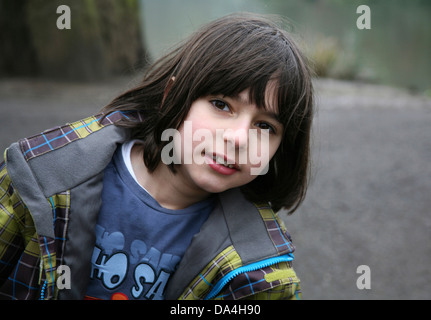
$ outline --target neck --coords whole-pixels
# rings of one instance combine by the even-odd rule
[[[140,185],[145,188],[150,195],[163,207],[169,209],[183,209],[195,203],[203,200],[209,196],[209,194],[202,190],[194,188],[185,184],[181,174],[175,174],[170,170],[168,166],[163,163],[159,164],[154,172],[149,172],[143,160],[143,148],[139,145],[134,145],[131,151],[131,159],[133,170]]]

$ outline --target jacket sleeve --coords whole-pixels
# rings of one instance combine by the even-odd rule
[[[7,172],[6,164],[3,161],[0,165],[0,287],[5,281],[17,263],[24,249],[26,244],[34,234],[35,230],[33,222],[27,208],[18,195],[13,185]]]
[[[293,261],[288,261],[286,262],[281,262],[263,269],[265,274],[264,279],[258,279],[255,281],[260,283],[262,290],[254,290],[252,295],[244,297],[245,300],[300,300],[302,296],[300,281],[293,267]],[[276,214],[274,216],[279,227],[284,234],[285,238],[292,242],[290,235],[287,230],[283,220]],[[294,252],[294,247],[291,242],[289,246]],[[251,278],[252,274],[247,277]]]
[[[290,262],[283,262],[269,268],[265,271],[266,273],[264,280],[269,284],[269,288],[261,291],[255,291],[254,294],[244,297],[243,300],[300,300],[302,296],[300,281],[295,272]]]

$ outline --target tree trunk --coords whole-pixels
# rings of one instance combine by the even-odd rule
[[[36,52],[31,39],[29,27],[27,23],[25,10],[26,0],[0,0],[0,76],[32,76],[38,74],[38,64],[36,58]]]
[[[27,70],[29,75],[37,73],[39,76],[60,79],[89,80],[98,80],[112,76],[128,74],[144,63],[145,50],[141,40],[140,31],[139,10],[137,0],[118,1],[114,0],[0,0],[0,21],[3,21],[3,16],[8,17],[7,27],[3,29],[6,34],[7,51],[0,53],[1,62],[0,67],[0,72],[10,75],[26,75]],[[63,17],[62,13],[57,13],[57,8],[63,4],[70,8],[71,29],[58,29],[57,20]],[[24,67],[20,65],[24,62]]]

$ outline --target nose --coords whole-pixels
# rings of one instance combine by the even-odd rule
[[[223,138],[225,142],[234,146],[235,148],[242,149],[246,147],[248,142],[248,132],[249,126],[247,125],[238,125],[233,128],[229,128],[224,130],[223,134]]]

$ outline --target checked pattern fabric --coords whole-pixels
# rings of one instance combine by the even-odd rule
[[[70,201],[70,190],[52,196],[46,200],[51,204],[54,221],[55,239],[37,235],[33,220],[30,213],[13,186],[7,171],[7,166],[5,162],[0,162],[0,299],[12,299],[16,300],[27,299],[50,299],[56,296],[55,288],[56,270],[57,266],[61,265],[64,248],[69,217]],[[102,114],[93,116],[70,124],[50,129],[32,137],[20,140],[19,145],[26,161],[62,147],[75,140],[84,138],[106,126],[113,124],[127,115],[123,113],[115,112],[103,118]],[[6,159],[6,150],[4,155]]]
[[[296,300],[301,298],[301,294],[300,281],[293,268],[291,262],[282,262],[253,271],[242,273],[231,280],[217,295],[214,299],[219,300],[233,300],[242,299],[265,300]],[[197,300],[204,299],[219,281],[230,272],[243,266],[241,259],[233,246],[229,246],[213,259],[193,281],[180,297],[179,300]],[[292,244],[291,239],[282,222],[273,212],[268,205],[255,204],[256,205],[266,225],[268,233],[279,253],[280,254],[292,253],[295,249]]]

